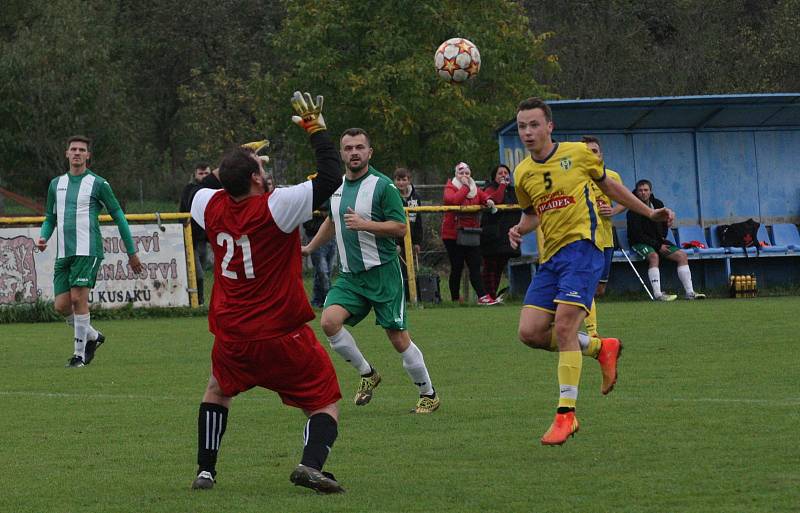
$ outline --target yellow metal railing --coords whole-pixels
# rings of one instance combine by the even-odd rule
[[[406,233],[404,238],[405,256],[409,289],[409,298],[410,302],[416,305],[418,302],[418,294],[416,280],[415,264],[413,256],[413,249],[412,245],[410,223],[407,214],[406,217]],[[405,207],[406,214],[410,212],[455,212],[476,213],[489,210],[483,206],[473,205],[475,206],[427,206]],[[516,204],[510,205],[505,204],[496,206],[497,210],[504,210],[517,211],[522,210],[520,206]]]

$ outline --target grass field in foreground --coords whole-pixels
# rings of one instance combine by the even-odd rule
[[[109,339],[91,366],[76,370],[62,368],[71,351],[71,335],[63,323],[1,325],[0,400],[1,511],[6,512],[401,512],[572,511],[589,512],[781,512],[797,510],[800,472],[797,424],[800,403],[797,332],[800,297],[663,303],[612,303],[600,306],[601,332],[621,337],[625,344],[618,387],[609,397],[600,396],[597,362],[585,358],[578,410],[582,430],[561,448],[540,447],[538,439],[551,421],[557,397],[556,355],[526,348],[516,341],[518,306],[411,310],[412,335],[422,349],[443,403],[431,417],[407,414],[417,398],[396,354],[369,318],[352,331],[366,355],[385,378],[369,406],[357,407],[350,400],[358,382],[356,373],[333,354],[343,392],[340,434],[326,468],[335,473],[348,492],[340,496],[321,496],[290,484],[287,477],[300,457],[304,421],[299,411],[282,406],[274,394],[258,389],[235,399],[218,466],[218,484],[212,491],[192,492],[189,487],[195,473],[196,413],[208,373],[211,340],[203,318],[97,322]]]

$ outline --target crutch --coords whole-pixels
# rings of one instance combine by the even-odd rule
[[[648,288],[645,284],[642,278],[636,269],[634,265],[628,256],[627,252],[620,245],[619,249],[623,254],[633,270],[643,287],[647,293],[651,300],[655,300],[652,294]]]

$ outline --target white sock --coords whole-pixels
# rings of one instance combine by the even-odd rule
[[[90,314],[74,314],[74,354],[80,357],[85,360],[85,350],[86,340],[89,324]]]
[[[587,350],[589,346],[590,338],[586,333],[582,332],[578,332],[578,339],[581,351],[583,351]]]
[[[690,296],[694,294],[692,282],[691,273],[689,265],[683,265],[677,267],[677,273],[680,280],[685,290],[686,295]]]
[[[652,267],[648,269],[648,276],[653,290],[653,294],[656,298],[661,297],[662,293],[660,285],[660,273],[658,267]]]
[[[403,365],[406,371],[413,381],[419,388],[421,395],[429,395],[433,394],[433,389],[427,368],[426,368],[423,355],[416,345],[411,341],[409,347],[401,354],[403,361]]]
[[[359,374],[364,375],[369,373],[372,369],[371,365],[368,363],[359,350],[353,337],[346,329],[342,328],[338,333],[328,338],[331,348],[355,368],[358,370]]]
[[[89,324],[87,335],[87,340],[97,340],[99,332]],[[66,323],[72,328],[74,328],[74,314],[71,314],[65,318]],[[89,315],[91,314],[86,314]]]

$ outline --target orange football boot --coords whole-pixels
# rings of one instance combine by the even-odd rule
[[[612,391],[617,380],[617,363],[622,351],[623,346],[620,340],[615,338],[604,338],[599,352],[597,358],[601,368],[602,376],[602,382],[601,391],[604,396]]]
[[[547,432],[541,437],[541,445],[562,445],[569,437],[574,435],[579,429],[579,424],[574,411],[564,413],[557,413],[553,422]]]

